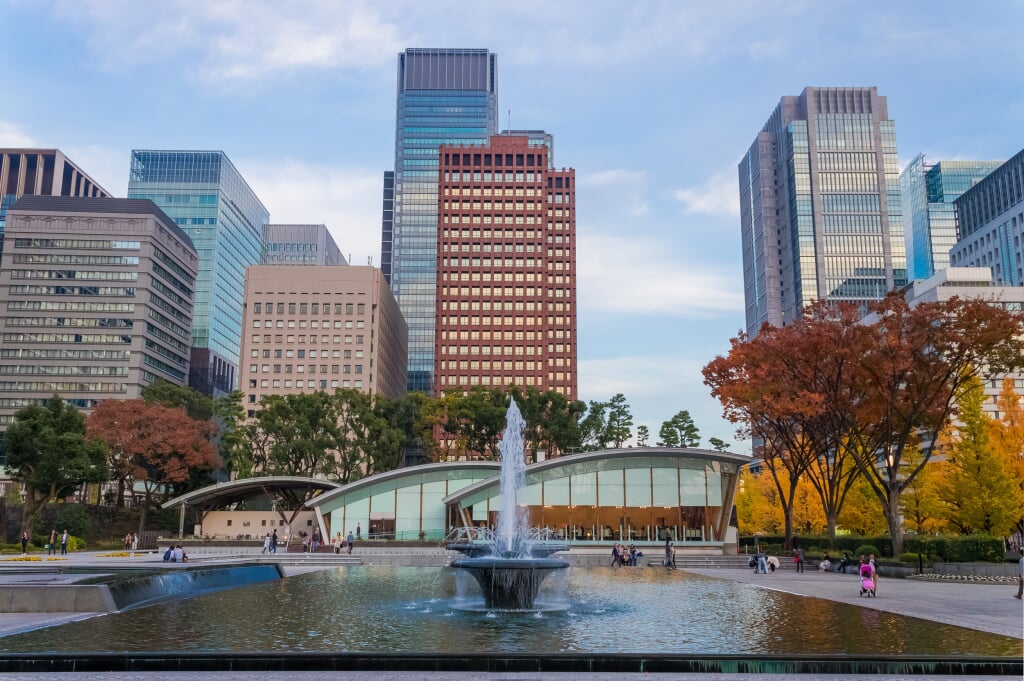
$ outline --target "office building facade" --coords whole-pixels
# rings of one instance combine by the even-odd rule
[[[958,160],[929,163],[923,154],[919,154],[909,163],[900,176],[907,258],[908,277],[912,281],[927,279],[938,271],[949,267],[949,252],[957,241],[954,202],[961,194],[998,167],[1002,161],[974,161]]]
[[[429,392],[433,389],[437,238],[438,147],[443,144],[485,144],[497,131],[497,57],[485,49],[408,49],[398,56],[395,157],[394,170],[385,174],[381,267],[409,327],[408,389]]]
[[[267,210],[225,154],[219,151],[168,151],[132,150],[128,198],[150,199],[175,221],[191,238],[199,255],[199,272],[196,285],[193,323],[190,386],[207,395],[222,394],[236,388],[242,329],[242,310],[245,268],[260,262],[263,226],[270,221]]]
[[[261,264],[314,265],[348,265],[326,226],[322,224],[265,224],[263,230]]]
[[[959,267],[989,267],[992,271],[992,283],[1003,286],[1024,286],[1024,263],[1022,259],[1022,239],[1024,235],[1024,149],[1009,159],[955,200],[958,240],[950,252],[950,264]]]
[[[136,399],[144,387],[159,378],[177,385],[187,385],[194,294],[199,258],[188,235],[151,201],[104,198],[77,198],[30,196],[19,200],[9,211],[5,239],[7,247],[0,261],[0,370],[0,428],[5,429],[20,408],[44,403],[56,393],[78,409],[88,411],[105,399]]]
[[[291,266],[258,265],[249,268],[246,273],[244,316],[245,331],[242,347],[242,385],[247,413],[251,418],[265,396],[351,388],[395,398],[405,395],[406,377],[407,327],[380,269],[369,266]]]
[[[25,195],[105,198],[111,195],[60,151],[55,149],[0,148],[0,253],[2,253],[6,214],[15,201]]]
[[[881,299],[888,291],[906,284],[906,263],[894,121],[888,119],[886,99],[873,88],[807,88],[798,96],[784,96],[739,164],[740,201],[747,333],[754,336],[764,323],[780,326],[797,319],[808,304],[818,300],[864,304]]]
[[[577,392],[575,201],[575,170],[551,169],[549,146],[525,136],[499,135],[483,146],[444,145],[440,148],[437,288],[434,395],[450,389],[468,390],[475,386],[496,387],[516,386],[556,391],[575,401]]]

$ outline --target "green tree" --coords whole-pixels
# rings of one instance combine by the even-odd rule
[[[158,404],[166,407],[183,408],[192,419],[204,422],[213,419],[215,412],[215,400],[187,386],[179,386],[159,378],[141,389],[141,396],[144,401],[151,404]]]
[[[609,408],[609,403],[593,401],[589,401],[586,409],[579,422],[580,440],[581,449],[585,451],[594,451],[608,448],[607,433],[607,415]]]
[[[722,452],[728,452],[729,450],[730,444],[716,437],[709,438],[709,443],[715,451]]]
[[[621,392],[612,397],[608,404],[607,413],[607,420],[605,424],[605,436],[601,439],[617,448],[622,447],[625,442],[631,438],[632,434],[633,419],[628,402]]]
[[[670,419],[662,423],[659,433],[659,446],[670,447],[698,447],[700,443],[699,430],[695,425],[688,411],[683,410],[678,412]]]
[[[103,443],[86,436],[85,417],[55,394],[44,406],[34,405],[18,411],[5,435],[6,465],[8,475],[23,486],[26,492],[22,531],[31,532],[43,509],[50,501],[68,496],[82,483],[98,483],[107,479],[106,457]]]
[[[331,394],[319,392],[268,396],[263,399],[255,416],[259,429],[267,438],[267,461],[264,473],[269,475],[320,476],[336,479],[341,472],[354,470],[356,464],[350,461],[339,461],[339,454],[336,450],[340,440],[338,404]]]
[[[640,447],[646,447],[650,436],[649,428],[645,425],[640,425],[637,429],[637,445]]]

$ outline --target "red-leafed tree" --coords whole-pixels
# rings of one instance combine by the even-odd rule
[[[141,532],[145,524],[147,509],[169,497],[172,485],[186,481],[194,469],[213,469],[220,465],[220,459],[210,441],[212,422],[194,420],[182,409],[147,403],[141,400],[108,400],[101,403],[88,418],[87,427],[90,435],[102,440],[107,444],[111,467],[122,483],[129,486],[142,482],[145,492],[145,500],[141,510],[139,527]]]

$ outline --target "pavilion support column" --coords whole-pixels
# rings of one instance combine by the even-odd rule
[[[183,532],[186,512],[187,504],[183,503],[180,507],[179,520],[179,525],[178,540],[183,539]]]

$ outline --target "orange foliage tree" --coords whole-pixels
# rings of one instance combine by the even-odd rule
[[[139,528],[144,529],[147,510],[170,496],[173,485],[186,481],[194,469],[213,469],[220,465],[220,459],[210,441],[212,422],[194,420],[182,409],[147,403],[141,400],[106,400],[98,405],[87,420],[87,430],[90,436],[98,438],[107,444],[111,468],[129,485],[142,482],[145,492],[145,500],[141,510]]]

